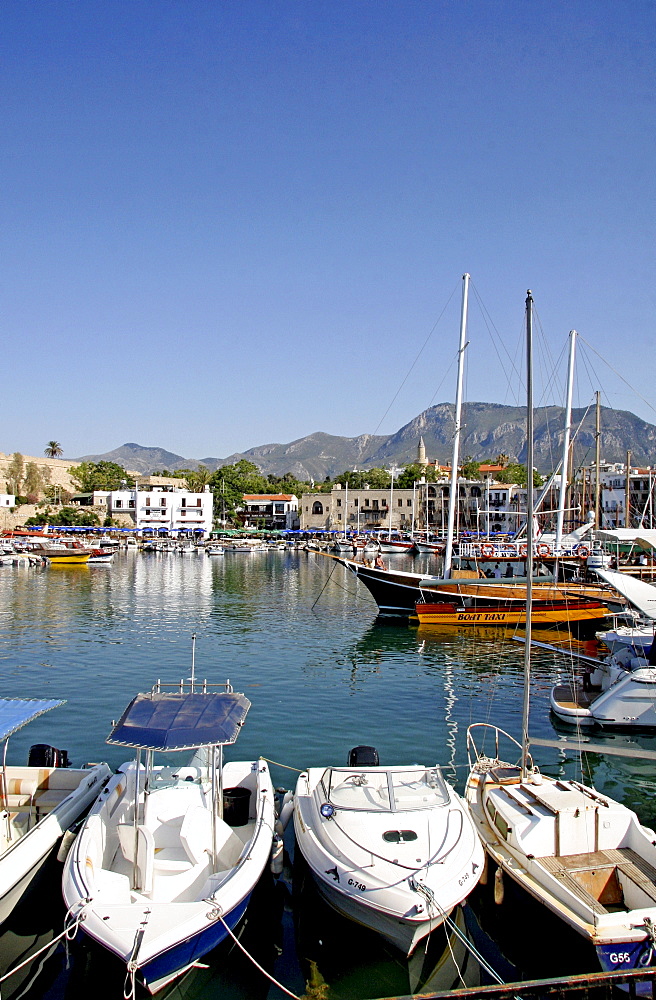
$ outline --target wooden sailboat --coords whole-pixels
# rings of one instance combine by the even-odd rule
[[[527,609],[521,742],[494,725],[480,724],[471,725],[466,736],[471,770],[464,793],[487,854],[504,876],[509,877],[594,945],[603,970],[620,971],[653,965],[656,936],[656,833],[642,826],[636,814],[622,804],[574,780],[560,780],[543,775],[532,760],[528,731],[531,652],[531,614],[532,590],[530,575],[527,584]],[[527,451],[528,483],[532,482],[533,456],[532,344],[532,297],[529,291],[526,302],[527,350]],[[532,549],[532,492],[528,490],[529,563]]]

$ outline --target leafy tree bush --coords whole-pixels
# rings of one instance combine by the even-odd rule
[[[92,492],[96,490],[120,490],[124,481],[128,481],[130,477],[124,468],[116,463],[105,461],[95,462],[82,462],[78,467],[71,467],[68,471],[73,481],[82,492]]]
[[[18,452],[14,452],[5,474],[7,493],[18,495],[21,491],[24,477],[24,462],[23,455]]]

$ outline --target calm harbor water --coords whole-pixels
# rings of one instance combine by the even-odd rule
[[[377,746],[382,763],[439,762],[447,779],[462,791],[466,770],[465,730],[471,722],[493,722],[517,737],[520,731],[523,647],[501,630],[440,630],[378,618],[370,594],[342,566],[319,555],[302,552],[227,553],[223,556],[118,553],[112,566],[30,568],[0,567],[0,651],[4,696],[66,698],[66,705],[40,718],[10,740],[9,761],[25,762],[30,744],[43,742],[67,749],[74,763],[103,759],[117,767],[126,753],[104,743],[111,724],[138,690],[148,690],[157,679],[174,680],[189,676],[192,632],[196,634],[196,677],[215,681],[229,680],[253,701],[247,722],[230,756],[241,760],[262,755],[270,760],[275,785],[293,788],[296,768],[345,762],[349,748],[361,743]],[[315,995],[356,1000],[409,992],[406,970],[373,939],[326,913],[316,901],[298,903],[288,866],[279,886],[264,880],[244,937],[263,964],[296,995],[304,994],[308,978]],[[38,967],[2,984],[2,996],[73,997],[89,991],[121,999],[123,978],[101,953],[76,942],[70,950],[69,968],[61,945]],[[656,824],[656,779],[651,764],[626,758],[586,755],[583,773],[579,753],[554,750],[535,752],[545,773],[581,778],[636,809],[645,825]],[[242,957],[219,949],[206,970],[196,970],[167,995],[206,998],[283,997]],[[63,917],[55,865],[36,907],[26,907],[0,941],[0,965],[3,972],[16,955],[61,930]],[[531,730],[534,736],[555,737],[548,710],[548,695],[559,668],[552,653],[536,649],[533,663]],[[564,938],[549,966],[550,972],[595,970],[594,962]],[[650,736],[601,735],[594,742],[656,749],[656,740]],[[497,912],[481,899],[480,921],[499,924]],[[295,938],[293,915],[304,905],[301,935]],[[395,567],[410,568],[410,556],[392,556]],[[428,570],[430,557],[418,557],[413,564]],[[506,906],[505,922],[512,922],[512,906]],[[293,855],[293,836],[285,842]]]

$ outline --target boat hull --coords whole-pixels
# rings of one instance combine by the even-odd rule
[[[222,915],[223,921],[218,918],[215,923],[192,937],[167,950],[154,958],[140,968],[139,977],[147,990],[152,994],[156,993],[189,969],[229,936],[228,928],[234,932],[244,915],[250,901],[251,892],[228,913]]]
[[[418,943],[431,932],[443,924],[445,918],[451,914],[451,910],[431,920],[425,920],[420,923],[402,919],[395,915],[386,913],[377,908],[364,906],[360,899],[351,897],[337,890],[317,872],[311,868],[314,880],[322,897],[338,914],[378,933],[389,943],[400,950],[406,956],[412,955]]]
[[[519,624],[526,624],[526,607],[474,607],[463,609],[457,609],[453,606],[429,604],[416,604],[416,616],[421,624],[456,625],[494,625],[503,626]],[[610,613],[606,607],[592,603],[578,605],[564,601],[542,608],[534,605],[531,612],[531,622],[537,624],[559,624],[573,622],[596,622],[606,617]]]
[[[107,765],[101,764],[83,773],[79,785],[54,808],[8,848],[0,858],[0,924],[7,919],[67,829],[78,819],[97,797],[111,773]],[[44,769],[35,768],[21,768],[26,777],[28,772],[44,774]],[[77,772],[61,769],[67,777]]]

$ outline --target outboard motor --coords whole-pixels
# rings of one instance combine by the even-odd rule
[[[61,750],[49,745],[43,744],[35,744],[30,747],[28,758],[28,766],[43,767],[59,767],[64,768],[70,766],[70,760],[67,750]]]
[[[379,758],[377,750],[373,747],[369,746],[358,746],[349,750],[347,765],[354,767],[365,767],[370,766],[375,767],[379,766]]]

